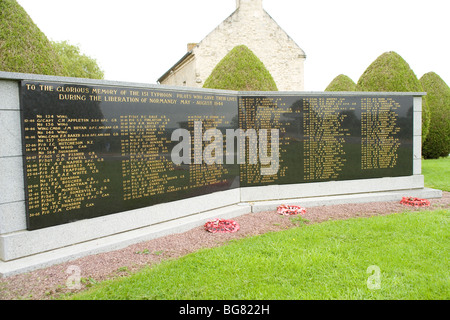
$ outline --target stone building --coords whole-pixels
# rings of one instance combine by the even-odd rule
[[[158,83],[163,85],[197,87],[202,87],[204,83],[214,68],[235,46],[246,45],[264,64],[274,79],[279,91],[304,91],[304,62],[306,58],[305,52],[288,36],[263,8],[262,0],[236,0],[236,10],[223,22],[200,42],[188,44],[187,53],[164,74],[158,79]]]

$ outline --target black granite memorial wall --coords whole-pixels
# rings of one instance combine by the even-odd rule
[[[295,95],[288,93],[250,95],[217,91],[161,90],[141,88],[22,81],[20,95],[21,100],[27,219],[27,228],[31,230],[145,207],[161,203],[242,187],[375,178],[413,175],[413,96],[356,94],[346,95]]]

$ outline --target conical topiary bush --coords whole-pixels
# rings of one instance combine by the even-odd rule
[[[0,70],[3,71],[28,73],[52,75],[63,75],[63,67],[58,55],[54,50],[50,42],[35,24],[23,8],[18,4],[16,0],[0,0]]]
[[[219,62],[205,82],[203,87],[206,88],[242,91],[276,91],[278,90],[275,82],[271,75],[259,58],[245,45],[241,45],[234,48]]]
[[[447,157],[450,152],[450,87],[444,82],[440,76],[433,72],[430,72],[423,75],[420,80],[424,90],[428,93],[425,98],[430,112],[430,128],[426,139],[423,144],[422,154],[425,159],[432,158]]]
[[[357,90],[360,91],[385,92],[422,92],[424,91],[420,82],[406,61],[398,54],[392,51],[384,53],[375,60],[365,71],[357,82]],[[430,119],[428,107],[424,98],[423,102],[422,129],[422,141],[425,141],[429,128]]]
[[[329,84],[325,90],[326,91],[356,91],[356,85],[354,81],[349,77],[343,74],[341,74],[334,78],[330,84]]]

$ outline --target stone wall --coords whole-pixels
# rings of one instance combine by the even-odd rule
[[[17,81],[5,80],[0,80],[0,235],[19,231],[26,228],[25,203],[24,186],[23,157],[21,131],[19,93],[19,86]],[[0,258],[2,255],[2,248],[0,245]]]

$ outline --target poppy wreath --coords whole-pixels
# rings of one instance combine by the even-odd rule
[[[304,214],[306,213],[306,209],[302,207],[293,205],[280,205],[277,209],[277,213],[281,215],[285,215],[287,216],[291,215]]]
[[[403,197],[400,203],[404,205],[416,207],[421,207],[430,206],[430,202],[429,201],[425,199],[421,199],[413,197]]]
[[[206,230],[212,233],[230,233],[237,232],[240,228],[239,224],[236,222],[232,220],[218,219],[216,219],[212,221],[208,221],[204,226]]]

